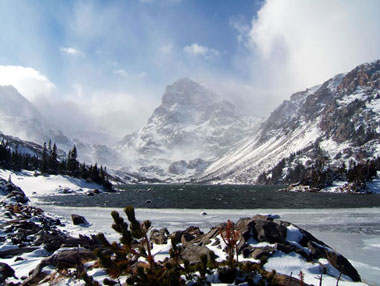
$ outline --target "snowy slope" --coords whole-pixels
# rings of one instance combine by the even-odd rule
[[[14,184],[22,189],[27,197],[31,199],[34,204],[37,200],[36,197],[49,195],[51,196],[55,196],[66,193],[76,193],[85,194],[89,191],[96,189],[103,190],[103,187],[95,183],[85,181],[85,180],[63,175],[49,175],[45,176],[41,175],[35,176],[34,172],[25,170],[18,172],[8,170],[0,169],[0,178],[7,180],[11,180]]]
[[[167,87],[160,106],[154,111],[147,124],[140,130],[132,134],[125,136],[118,146],[119,150],[131,161],[130,165],[138,166],[133,171],[154,175],[162,178],[180,176],[185,177],[202,172],[207,165],[248,135],[254,133],[261,120],[256,118],[248,117],[241,115],[230,102],[222,99],[199,84],[189,79],[184,78]]]
[[[326,166],[337,168],[344,164],[348,166],[351,162],[357,162],[376,157],[380,155],[380,125],[380,60],[371,63],[359,66],[347,74],[338,75],[319,86],[292,95],[290,99],[283,102],[263,124],[256,136],[249,138],[237,148],[233,149],[209,166],[197,181],[204,182],[243,183],[256,183],[260,174],[275,167],[282,159],[292,157],[292,164],[283,168],[283,176],[298,164],[311,168],[318,155],[323,154]]]

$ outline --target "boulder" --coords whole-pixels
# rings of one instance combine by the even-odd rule
[[[155,229],[153,229],[150,234],[150,238],[151,242],[155,243],[156,244],[166,244],[169,236],[170,234],[167,228],[163,228],[159,230]]]
[[[302,281],[302,282],[298,279],[287,275],[276,273],[274,276],[274,281],[275,285],[280,286],[298,286],[302,285],[307,286],[313,286],[311,285],[306,283]]]
[[[191,241],[200,236],[204,234],[203,233],[198,227],[191,226],[189,227],[183,231],[181,238],[181,242],[183,243],[189,241]]]
[[[191,241],[194,243],[200,242],[198,239],[202,237],[203,236],[203,232],[198,228],[200,227],[189,226],[186,230],[173,232],[170,236],[175,238],[176,241],[179,242],[185,243]]]
[[[205,246],[211,243],[211,239],[213,239],[217,237],[220,231],[220,229],[226,224],[221,224],[211,229],[208,233],[201,235],[197,237],[192,240],[192,243],[200,245]]]
[[[181,257],[185,260],[189,261],[190,264],[193,265],[197,264],[201,262],[201,255],[205,254],[209,256],[211,251],[206,247],[193,244],[188,242],[183,245],[183,249],[181,253]]]
[[[12,183],[12,182],[4,180],[5,179],[0,178],[0,192],[6,195],[6,199],[17,203],[21,203],[23,204],[28,202],[29,200],[28,198],[22,190],[22,189]]]
[[[43,269],[46,265],[47,267],[46,259],[43,259],[38,265],[35,269],[30,272],[28,277],[23,281],[22,286],[34,286],[38,285],[38,283],[47,277],[48,273],[43,271]]]
[[[19,247],[21,248],[7,249],[9,250],[0,251],[0,258],[8,258],[20,255],[20,254],[32,252],[40,248],[38,247]]]
[[[79,248],[75,250],[69,249],[60,251],[48,258],[43,259],[38,265],[35,269],[30,272],[28,277],[23,281],[22,286],[35,286],[39,284],[46,276],[47,278],[48,273],[43,271],[43,268],[47,266],[53,266],[59,270],[71,268],[75,268],[82,267],[82,263],[85,261],[95,260],[96,258],[92,251],[85,249],[81,249]]]
[[[5,282],[6,279],[10,277],[14,277],[15,273],[15,272],[8,264],[1,262],[0,263],[0,282],[1,284]]]
[[[250,254],[249,251],[247,256],[247,250],[250,248],[245,248],[243,252],[243,255],[246,257],[251,257],[255,259],[259,259],[263,257],[263,256],[270,257],[273,253],[275,250],[275,248],[271,247],[267,246],[269,247],[253,248],[251,248],[251,252]]]
[[[245,257],[250,257],[256,259],[260,259],[265,256],[269,258],[278,251],[286,254],[295,253],[300,254],[307,262],[316,261],[321,258],[327,259],[331,265],[335,267],[340,272],[348,276],[354,281],[360,281],[360,277],[358,273],[346,258],[336,252],[324,243],[316,238],[308,232],[294,225],[302,235],[298,242],[287,241],[288,228],[291,224],[287,222],[279,220],[278,217],[257,215],[251,218],[241,218],[234,226],[234,230],[238,232],[239,242],[238,240],[237,251]],[[225,233],[226,224],[221,224],[211,229],[207,234],[199,235],[190,241],[186,241],[182,232],[180,233],[186,255],[190,256],[192,261],[198,261],[200,256],[193,254],[196,251],[208,246],[221,232]],[[280,281],[278,285],[298,285],[297,279],[293,279],[289,280],[288,284],[281,284],[286,277],[279,276]],[[255,247],[259,243],[269,243],[270,245]]]
[[[282,243],[286,241],[287,232],[287,228],[284,226],[275,222],[267,220],[266,221],[262,220],[259,220],[255,221],[255,239],[260,242],[278,243]]]
[[[85,236],[87,235],[81,235],[80,233],[79,238],[75,238],[70,236],[64,237],[62,243],[64,247],[76,247],[80,246],[85,248],[87,249],[94,250],[94,249],[99,247],[100,243],[98,239],[95,235],[91,235],[91,237]]]
[[[75,214],[72,214],[71,217],[74,225],[89,225],[88,221],[83,216]]]
[[[345,257],[335,252],[330,252],[326,251],[326,255],[329,262],[340,272],[348,276],[355,282],[360,282],[361,278],[357,271]]]
[[[59,269],[75,268],[84,261],[87,261],[96,260],[97,258],[93,252],[87,249],[81,248],[77,248],[79,249],[69,249],[60,251],[56,253],[46,260],[46,265],[51,265]]]

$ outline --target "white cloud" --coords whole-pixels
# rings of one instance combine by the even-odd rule
[[[163,46],[160,47],[160,53],[164,55],[168,55],[172,53],[173,49],[173,45],[174,44],[170,43],[168,44],[167,44]]]
[[[139,129],[144,125],[154,109],[159,104],[159,100],[151,94],[148,95],[144,92],[131,92],[116,90],[104,90],[94,89],[81,83],[77,83],[73,85],[70,93],[63,96],[52,97],[47,100],[37,102],[36,106],[46,117],[68,136],[82,139],[86,142],[98,144],[107,144],[111,147],[118,142],[122,137]]]
[[[115,92],[102,90],[104,91],[98,91],[92,94],[89,102],[83,102],[82,104],[89,107],[87,111],[93,119],[95,123],[100,130],[105,130],[114,136],[120,138],[139,129],[146,123],[147,119],[151,114],[153,109],[157,106],[158,103],[139,95],[126,92]]]
[[[76,96],[80,98],[84,98],[84,94],[83,87],[81,84],[77,83],[73,85],[73,88],[75,91]]]
[[[28,99],[32,101],[38,97],[43,96],[47,97],[51,95],[56,89],[55,85],[49,81],[47,77],[36,70],[32,68],[20,66],[0,66],[0,85],[11,85],[15,87],[20,93]]]
[[[182,0],[165,0],[168,2],[166,3],[173,4],[177,4],[181,3]],[[146,3],[150,4],[156,1],[154,0],[138,0],[142,3]]]
[[[64,47],[60,48],[60,51],[65,54],[75,56],[79,56],[83,57],[85,55],[82,52],[77,49],[76,49],[72,47]]]
[[[114,74],[120,75],[120,76],[124,77],[128,77],[128,72],[123,69],[116,69],[118,70],[114,70]]]
[[[184,51],[187,55],[195,57],[203,57],[207,59],[209,59],[214,58],[219,56],[219,51],[215,49],[200,45],[198,43],[194,43],[190,45],[184,47]]]
[[[359,64],[380,58],[380,24],[378,14],[380,10],[380,1],[373,0],[365,1],[325,0],[315,1],[293,0],[286,1],[280,0],[267,0],[258,13],[258,17],[253,19],[249,35],[252,60],[247,61],[252,73],[253,82],[261,88],[281,99],[289,97],[289,93],[304,89],[323,82],[336,74],[350,70]]]
[[[249,35],[251,28],[250,24],[246,22],[245,18],[243,16],[239,15],[240,16],[232,16],[229,21],[230,26],[237,32],[237,41],[246,45],[248,43],[249,39]]]
[[[146,72],[140,72],[137,76],[138,79],[143,79],[147,77],[148,75],[148,73]]]

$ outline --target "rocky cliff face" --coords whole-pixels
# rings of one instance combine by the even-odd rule
[[[168,87],[163,95],[161,105],[155,110],[145,126],[135,133],[125,136],[118,146],[118,150],[124,153],[127,159],[131,160],[131,164],[139,167],[133,171],[147,173],[152,172],[161,177],[172,176],[186,176],[202,172],[209,163],[226,152],[230,148],[249,134],[253,134],[260,120],[256,118],[247,117],[240,114],[230,102],[223,100],[199,84],[189,79],[181,79]]]
[[[298,166],[312,168],[317,158],[323,158],[323,164],[325,168],[337,168],[380,156],[380,114],[380,60],[371,63],[359,66],[347,74],[338,75],[319,86],[292,95],[290,99],[283,102],[270,116],[263,124],[257,135],[248,139],[242,144],[222,157],[207,168],[204,174],[199,180],[209,182],[257,183],[258,176],[267,170],[265,176],[269,177],[273,175],[270,170],[283,160],[290,159],[280,167],[279,183],[291,171]]]

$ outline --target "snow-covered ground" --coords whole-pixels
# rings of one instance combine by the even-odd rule
[[[236,222],[240,217],[251,217],[258,213],[279,215],[282,220],[288,221],[311,232],[314,236],[323,241],[335,250],[347,257],[359,272],[364,282],[370,285],[377,285],[380,277],[380,221],[380,208],[360,208],[356,209],[309,209],[301,210],[297,209],[279,210],[275,209],[259,210],[205,210],[183,209],[136,209],[136,215],[139,220],[149,219],[153,222],[153,227],[158,229],[166,227],[171,231],[182,230],[189,226],[198,226],[204,231],[208,231],[212,227],[229,219]],[[111,229],[112,219],[110,214],[113,209],[105,208],[79,208],[61,207],[49,205],[39,205],[42,209],[63,219],[66,224],[65,230],[74,236],[80,234],[95,234],[102,231],[112,240],[118,240],[118,235]],[[65,176],[39,176],[35,177],[33,172],[23,172],[17,173],[0,170],[0,177],[8,179],[10,174],[13,183],[21,187],[32,200],[32,205],[38,205],[37,196],[44,195],[57,195],[57,189],[68,188],[77,192],[85,192],[98,186]],[[283,257],[281,253],[270,259],[266,267],[269,271],[272,267],[285,274],[302,269],[307,280],[317,284],[314,280],[316,269],[311,265],[304,265],[300,257],[287,255]],[[74,213],[85,216],[91,225],[85,227],[72,225],[70,215]],[[28,255],[28,261],[33,263],[29,265],[32,269],[38,261],[41,253],[32,252]],[[164,257],[168,251],[168,245],[153,250],[158,253],[157,257]],[[16,270],[23,267],[23,263],[12,263]],[[336,281],[329,281],[325,280],[323,285],[335,285]],[[292,233],[288,239],[297,241],[297,234]],[[119,213],[123,213],[123,209],[118,209]],[[0,247],[11,247],[6,244]],[[348,285],[342,282],[338,285]]]
[[[311,232],[314,236],[323,241],[335,250],[347,257],[359,272],[363,281],[371,285],[377,285],[380,277],[380,224],[380,208],[360,208],[356,209],[315,209],[296,210],[292,209],[284,210],[202,210],[176,209],[136,209],[136,215],[139,220],[151,219],[153,227],[158,229],[166,227],[171,231],[183,229],[189,226],[198,226],[204,231],[228,219],[235,221],[242,217],[250,217],[258,213],[265,214],[278,214],[282,220],[288,221]],[[111,229],[112,219],[110,214],[113,209],[103,208],[73,208],[42,205],[44,210],[62,217],[68,222],[67,226],[72,235],[79,232],[88,234],[92,233],[103,232],[112,240],[118,239],[118,235]],[[273,267],[286,273],[289,269],[294,270],[300,262],[298,258],[285,256],[289,259],[279,268],[279,263],[285,261],[279,257],[274,258],[267,267]],[[85,216],[90,223],[88,227],[71,226],[70,219],[72,212]],[[302,270],[311,278],[315,269],[306,267]],[[116,209],[122,214],[123,209]],[[323,285],[329,285],[327,280]],[[339,285],[348,285],[341,282]],[[334,286],[336,282],[330,281]],[[202,214],[205,211],[207,215]]]
[[[339,182],[335,182],[330,186],[326,188],[321,190],[321,192],[340,193],[344,192],[348,192],[347,186],[350,185],[346,182],[342,181],[337,181]],[[373,181],[366,183],[366,188],[360,191],[360,193],[380,194],[380,176],[378,175]]]
[[[36,197],[40,196],[49,195],[54,195],[54,196],[62,194],[65,192],[72,192],[85,193],[92,190],[102,188],[98,184],[86,182],[85,180],[71,177],[69,176],[57,175],[41,176],[43,175],[34,176],[34,172],[25,170],[18,172],[7,170],[0,169],[0,177],[7,180],[10,178],[13,183],[21,188],[27,196],[31,199],[32,203],[37,201]]]

